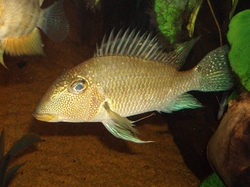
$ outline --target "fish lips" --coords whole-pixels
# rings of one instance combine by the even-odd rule
[[[54,114],[44,113],[40,113],[34,112],[33,115],[36,119],[40,121],[51,122],[58,122],[59,120],[59,119],[58,115]]]

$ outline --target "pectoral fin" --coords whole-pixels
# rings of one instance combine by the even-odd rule
[[[40,7],[41,7],[44,1],[45,0],[39,0],[39,3]]]
[[[106,120],[102,122],[109,132],[113,134],[115,137],[129,141],[131,141],[137,143],[148,143],[153,141],[145,141],[141,140],[137,137],[138,133],[134,127],[133,126],[132,121],[128,120],[127,118],[123,117],[116,113],[111,110],[106,102],[104,103],[104,107],[106,110],[110,119]]]

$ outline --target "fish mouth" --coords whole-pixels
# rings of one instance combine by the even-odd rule
[[[46,113],[38,113],[34,112],[33,115],[36,119],[40,121],[51,122],[57,122],[58,120],[58,115]]]

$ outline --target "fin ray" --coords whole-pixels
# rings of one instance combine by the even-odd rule
[[[201,61],[193,70],[197,74],[199,82],[198,88],[195,90],[204,91],[222,91],[231,89],[234,84],[234,82],[229,64],[228,55],[229,47],[226,45],[223,46],[218,48],[212,51],[205,56]]]
[[[123,54],[124,53],[129,41],[129,39],[127,40],[125,40],[127,33],[128,35],[129,30],[127,29],[123,35],[121,39],[122,40],[126,41],[123,43],[120,42],[117,47],[116,53],[120,52],[119,51]],[[132,35],[134,35],[133,31],[134,33],[134,30],[133,30],[131,34]]]
[[[134,126],[131,121],[124,117],[122,117],[118,114],[112,111],[109,107],[106,101],[104,104],[104,107],[107,112],[110,119],[106,120],[105,120],[102,122],[103,124],[109,132],[113,134],[115,137],[129,141],[131,141],[137,143],[148,143],[152,141],[145,141],[141,140],[137,137],[138,133],[136,129],[132,126]]]
[[[39,3],[40,7],[41,7],[44,1],[45,0],[39,0]]]
[[[193,39],[191,39],[191,40],[177,45],[177,46],[174,51],[170,52],[169,56],[162,56],[163,60],[162,58],[163,61],[167,61],[168,65],[172,66],[173,67],[178,70],[180,70],[180,69],[183,65],[187,56],[194,45],[200,38],[201,37],[197,37]]]
[[[59,42],[65,39],[69,31],[69,26],[67,18],[64,12],[63,4],[63,0],[59,0],[45,10],[43,22],[39,25],[37,26],[42,29],[42,30],[49,38],[55,42]]]
[[[120,55],[137,56],[149,60],[164,61],[164,62],[178,70],[182,67],[188,54],[195,43],[199,38],[199,37],[193,39],[187,42],[180,44],[176,47],[174,51],[167,53],[163,51],[164,49],[160,44],[160,43],[156,37],[152,37],[152,33],[145,33],[141,35],[139,30],[137,33],[135,30],[130,31],[128,28],[122,35],[121,33],[121,29],[118,33],[114,38],[114,30],[112,30],[108,38],[104,37],[101,44],[97,49],[94,56],[98,57],[108,55]]]
[[[167,107],[160,110],[160,111],[168,113],[171,113],[172,111],[176,111],[184,109],[192,109],[202,107],[202,106],[191,94],[185,93],[179,96],[170,103]]]
[[[14,38],[3,38],[1,41],[3,48],[5,53],[12,55],[18,55],[16,56],[24,55],[41,54],[45,54],[43,53],[41,37],[38,29],[36,27],[31,33],[31,34],[22,37]]]

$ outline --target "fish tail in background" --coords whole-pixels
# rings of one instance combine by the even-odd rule
[[[45,34],[52,40],[56,42],[58,42],[62,41],[66,38],[69,31],[69,26],[67,18],[64,12],[63,4],[63,0],[59,0],[45,10],[43,18],[42,17],[43,21],[37,26],[42,29]]]
[[[234,83],[229,64],[228,59],[228,55],[229,47],[226,45],[223,46],[218,48],[212,51],[205,56],[201,61],[193,70],[197,73],[197,77],[199,81],[198,88],[197,86],[196,90],[208,92],[211,91],[222,91],[231,89],[233,87]]]

